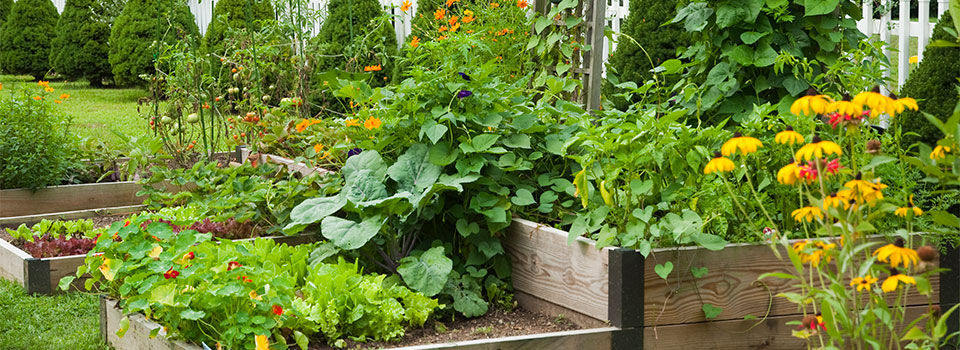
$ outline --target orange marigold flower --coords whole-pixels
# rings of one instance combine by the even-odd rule
[[[467,16],[464,16],[461,21],[461,22],[466,24],[471,22],[474,21],[475,18],[471,15]]]
[[[313,146],[315,153],[320,154],[320,153],[323,149],[325,146],[321,144],[317,144]]]
[[[42,97],[40,96],[34,96],[33,99],[38,101],[42,99]]]
[[[404,0],[400,8],[402,10],[400,11],[406,12],[410,9],[412,5],[410,1]]]
[[[518,0],[517,5],[517,7],[521,8],[525,8],[528,6],[528,2],[525,0]]]
[[[58,99],[53,101],[56,102],[54,103],[61,104],[62,102],[62,101]]]
[[[444,18],[446,15],[446,10],[444,9],[438,9],[434,12],[434,16],[435,20],[439,20]]]
[[[449,24],[452,25],[456,23],[460,20],[459,16],[453,15],[448,21]]]
[[[364,127],[370,130],[376,129],[381,127],[382,123],[381,120],[375,117],[371,117],[364,122]]]
[[[54,90],[54,89],[50,87],[46,87],[44,90],[47,92],[53,92]]]
[[[438,28],[438,32],[442,32],[440,33],[447,31],[449,28],[445,25],[443,25]]]
[[[498,8],[500,6],[499,3],[493,2],[491,4],[490,2],[490,7],[493,8]]]
[[[418,47],[420,43],[420,39],[416,36],[414,36],[411,41],[409,45],[413,48],[417,48]]]
[[[70,96],[71,95],[63,93],[65,94],[61,94],[59,98],[62,100],[64,100],[70,98]]]
[[[356,119],[352,119],[352,118],[346,120],[345,124],[347,127],[358,126],[360,125],[359,121]]]
[[[44,87],[49,87],[49,81],[44,81],[40,80],[39,82],[38,80],[38,85]]]
[[[445,4],[446,4],[447,8],[448,7],[452,6],[454,3],[459,2],[459,0],[446,0]]]
[[[378,64],[379,65],[366,66],[365,65],[364,70],[365,72],[376,71],[380,71],[382,70],[382,66]]]
[[[460,23],[456,23],[450,28],[450,32],[452,33],[457,31],[460,27],[461,25]]]

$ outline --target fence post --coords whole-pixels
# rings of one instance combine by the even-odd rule
[[[948,270],[940,273],[940,285],[939,304],[941,312],[945,312],[955,305],[960,303],[960,249],[953,244],[947,243],[946,252],[940,256],[940,267]],[[960,314],[954,312],[949,317],[947,323],[947,335],[960,331]],[[955,337],[949,344],[944,344],[946,349],[957,349],[957,345],[958,341]]]
[[[586,96],[585,104],[588,110],[595,110],[600,108],[601,104],[601,94],[603,67],[604,62],[603,55],[604,48],[605,16],[606,0],[591,0],[589,20],[590,24],[587,35],[591,50],[588,56],[585,57],[585,67],[588,71],[588,79],[583,87],[586,92]]]
[[[918,9],[919,29],[920,33],[918,33],[918,62],[923,60],[923,52],[929,41],[930,30],[929,29],[929,10],[930,0],[918,0],[919,5]]]
[[[910,23],[910,7],[911,3],[910,0],[899,0],[899,14],[898,19],[899,23],[898,38],[898,63],[897,92],[902,88],[909,74],[909,57]]]

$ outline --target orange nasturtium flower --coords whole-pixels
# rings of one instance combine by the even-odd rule
[[[417,48],[418,47],[420,43],[420,39],[416,36],[414,36],[411,41],[409,45],[413,48]]]
[[[406,0],[404,0],[400,8],[402,10],[400,11],[406,12],[410,9],[412,5],[410,1]]]
[[[255,350],[269,350],[269,341],[266,335],[256,335],[255,338]]]
[[[521,8],[525,8],[528,6],[528,2],[525,0],[518,0],[517,5],[517,7]]]
[[[375,117],[371,117],[364,122],[364,127],[370,130],[376,129],[381,127],[382,123],[381,120]]]
[[[322,151],[325,146],[321,144],[317,144],[313,146],[315,153],[319,155],[321,151]]]

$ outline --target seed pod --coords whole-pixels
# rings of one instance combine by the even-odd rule
[[[930,246],[922,246],[917,249],[917,253],[920,259],[926,262],[931,262],[938,258],[938,251],[934,248]]]

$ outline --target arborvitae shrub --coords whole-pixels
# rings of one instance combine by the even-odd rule
[[[214,14],[217,18],[210,23],[203,39],[203,45],[210,52],[216,55],[224,55],[222,42],[225,38],[228,28],[235,30],[246,29],[256,32],[260,30],[260,22],[264,20],[271,20],[275,19],[275,12],[269,0],[220,0],[216,5]],[[225,21],[219,17],[226,16]]]
[[[50,51],[50,40],[54,35],[54,29],[59,16],[55,7],[50,0],[19,0],[13,6],[0,32],[0,65],[5,73],[31,75],[37,80],[42,79],[50,67],[48,59]]]
[[[110,34],[110,23],[113,17],[109,12],[107,7],[99,0],[67,0],[63,12],[55,30],[56,34],[53,40],[50,55],[51,67],[58,73],[70,79],[87,78],[93,86],[101,86],[103,80],[109,78],[111,74],[111,69],[108,58],[108,42]]]
[[[676,57],[677,47],[686,47],[689,42],[688,35],[679,24],[662,25],[675,17],[677,0],[631,0],[629,15],[622,24],[621,33],[632,38],[637,42],[625,37],[620,38],[617,47],[608,64],[615,70],[620,82],[635,82],[638,86],[642,85],[651,78],[650,70],[668,60]],[[619,90],[607,81],[603,87],[603,95],[614,102],[619,109],[626,109],[632,101],[627,101],[613,96]],[[641,50],[640,45],[646,50],[646,54]]]
[[[315,73],[320,74],[330,70],[339,70],[349,72],[363,72],[366,66],[380,66],[381,70],[372,72],[371,86],[382,86],[392,75],[397,48],[396,34],[393,26],[389,21],[381,20],[384,12],[378,0],[331,0],[327,7],[328,15],[313,43],[317,52],[322,58],[318,60]],[[330,104],[318,100],[318,94],[323,91],[322,79],[311,79],[311,103]]]
[[[115,82],[119,85],[138,85],[143,83],[140,75],[154,72],[153,60],[158,48],[152,44],[156,41],[172,44],[178,40],[195,40],[200,34],[192,14],[183,0],[129,0],[120,15],[114,22],[109,41],[109,58]]]
[[[958,102],[956,86],[960,75],[960,48],[954,47],[942,47],[926,46],[923,61],[911,72],[899,95],[917,99],[920,108],[918,112],[908,111],[899,116],[902,120],[904,133],[911,132],[918,133],[920,137],[906,136],[904,146],[908,146],[918,141],[933,145],[944,135],[920,113],[925,112],[945,121],[951,115]],[[955,40],[944,28],[952,28],[953,24],[949,10],[942,15],[933,31],[931,42],[938,40]]]
[[[0,26],[1,28],[6,19],[13,5],[13,0],[0,0]]]

